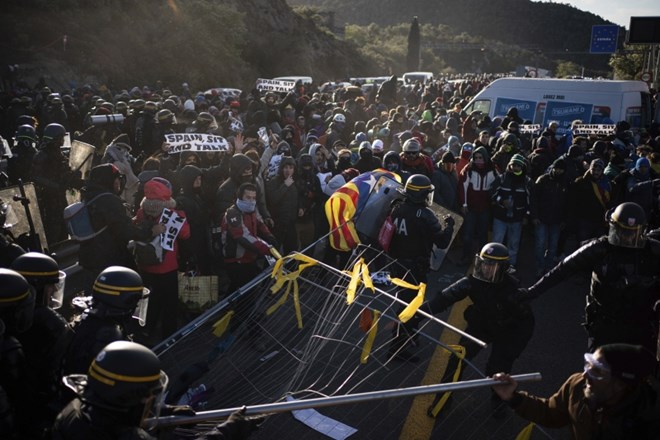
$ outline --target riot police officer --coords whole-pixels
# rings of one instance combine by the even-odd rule
[[[519,357],[532,336],[534,327],[534,319],[530,305],[518,299],[519,282],[509,272],[509,251],[505,245],[493,242],[485,245],[475,257],[473,271],[471,275],[462,278],[446,288],[430,301],[423,306],[429,313],[439,314],[453,304],[469,296],[472,302],[463,313],[467,324],[466,332],[488,343],[492,343],[492,349],[486,367],[486,375],[492,375],[499,371],[510,372],[514,361]],[[481,348],[478,344],[463,337],[459,343],[464,349],[464,358],[469,360],[478,354]],[[441,383],[451,382],[459,362],[458,356],[455,352],[450,358]],[[436,406],[444,393],[436,396],[434,404],[429,407],[428,415],[435,418],[442,407]],[[492,405],[496,416],[503,415],[500,399],[493,393]]]
[[[585,327],[589,337],[588,344],[590,352],[603,345],[617,342],[642,345],[653,352],[657,350],[658,318],[654,306],[660,298],[660,242],[645,234],[647,220],[643,208],[633,202],[626,202],[609,211],[606,216],[609,224],[609,233],[586,244],[560,262],[533,286],[520,292],[529,298],[534,298],[574,274],[591,271],[591,286],[586,298],[585,317]]]
[[[11,206],[1,199],[0,200],[0,268],[8,268],[14,260],[25,252],[19,245],[15,243],[14,237],[10,229],[11,222],[15,220],[15,215],[12,210]]]
[[[390,215],[395,228],[388,253],[392,258],[397,259],[399,264],[392,269],[392,275],[402,279],[408,271],[417,283],[426,283],[430,259],[434,244],[441,249],[445,249],[451,242],[454,221],[449,215],[444,218],[444,228],[433,211],[428,207],[432,205],[434,187],[427,176],[420,174],[414,174],[408,179],[401,193],[404,197],[403,201],[395,201]],[[395,355],[397,359],[415,362],[418,358],[402,348],[408,338],[409,334],[413,333],[419,320],[417,315],[397,330],[398,332],[390,348],[390,353]],[[417,293],[407,290],[403,292],[402,299],[409,302]]]
[[[30,170],[32,165],[32,161],[37,152],[36,146],[37,138],[35,127],[25,124],[18,127],[15,136],[15,143],[12,149],[12,156],[8,162],[8,174],[10,183],[15,184],[20,179],[27,181],[30,177]]]
[[[0,268],[0,422],[0,438],[7,439],[16,439],[31,438],[32,433],[30,423],[32,403],[31,383],[25,373],[25,358],[21,344],[16,337],[26,331],[32,326],[35,296],[30,286],[23,276],[12,270]]]
[[[17,336],[23,347],[26,360],[26,373],[32,383],[35,393],[33,401],[34,424],[44,428],[49,428],[58,411],[57,402],[62,360],[67,348],[73,337],[73,333],[67,321],[55,310],[62,305],[65,280],[65,273],[59,270],[57,262],[50,256],[35,252],[30,252],[18,257],[11,265],[11,269],[24,276],[35,292],[34,322],[31,328]]]
[[[66,193],[67,188],[78,188],[82,186],[81,174],[70,169],[66,158],[61,151],[60,147],[64,144],[64,139],[66,132],[65,128],[59,124],[49,124],[44,130],[41,142],[40,149],[34,157],[31,174],[36,186],[36,191],[42,218],[48,243],[54,243],[64,240],[67,236],[63,219],[63,210],[67,206]]]
[[[142,326],[146,320],[149,290],[144,288],[142,280],[138,273],[131,269],[119,266],[111,266],[101,272],[94,282],[92,289],[91,306],[84,311],[81,316],[74,321],[73,327],[75,335],[70,345],[64,360],[64,372],[68,374],[84,373],[94,358],[104,346],[111,342],[121,340],[129,340],[130,336],[126,327],[132,318],[137,318]]]
[[[164,398],[168,383],[167,375],[161,369],[160,360],[152,351],[142,345],[125,341],[116,341],[104,347],[89,366],[88,374],[70,375],[65,378],[66,384],[74,390],[77,395],[58,416],[53,427],[53,440],[118,439],[156,439],[146,431],[149,427],[146,419],[158,417],[162,411],[172,413],[173,407],[163,406]],[[231,415],[228,421],[209,432],[198,435],[197,439],[246,439],[263,418],[248,418],[238,411]],[[189,407],[174,407],[176,413],[181,414],[185,412],[195,414]]]

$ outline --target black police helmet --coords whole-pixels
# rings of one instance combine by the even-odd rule
[[[98,404],[116,409],[123,409],[127,410],[137,407],[141,409],[135,414],[141,418],[148,412],[149,408],[145,408],[146,405],[152,405],[162,394],[167,385],[167,377],[161,369],[160,359],[150,350],[139,344],[127,341],[115,341],[103,348],[92,362],[88,371],[88,382],[84,392],[84,399],[93,404]]]
[[[28,252],[16,258],[11,265],[11,269],[21,274],[36,289],[36,300],[38,304],[50,306],[57,308],[61,306],[63,293],[65,274],[59,270],[57,262],[51,256],[36,252]],[[45,294],[44,289],[46,285],[55,285],[56,288],[47,295]]]
[[[35,129],[32,125],[26,124],[22,124],[24,125],[19,126],[16,132],[15,137],[16,140],[29,140],[36,143],[37,138]]]
[[[110,266],[100,273],[93,285],[92,296],[96,303],[102,304],[112,309],[128,312],[134,310],[138,303],[143,297],[145,291],[142,280],[139,274],[133,270],[122,266]]]
[[[477,279],[491,283],[496,283],[501,282],[505,274],[509,267],[509,252],[507,247],[500,243],[493,242],[485,244],[480,251],[475,257],[474,267],[472,276]]]
[[[634,248],[643,248],[646,243],[646,238],[644,234],[647,223],[646,214],[641,206],[632,202],[626,202],[621,204],[606,214],[607,219],[609,223],[609,229],[608,240],[610,244],[621,247]]]
[[[406,198],[409,202],[416,204],[424,204],[428,206],[432,203],[434,187],[431,183],[430,179],[426,176],[421,174],[415,174],[410,176],[406,182],[404,189],[400,191]]]
[[[65,127],[60,124],[53,123],[46,126],[43,133],[42,139],[46,142],[51,142],[63,139],[66,133]]]
[[[0,320],[4,322],[7,332],[11,334],[22,333],[32,327],[35,297],[33,292],[28,282],[22,275],[15,271],[10,269],[0,268]]]

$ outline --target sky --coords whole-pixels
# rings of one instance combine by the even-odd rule
[[[625,26],[628,30],[631,16],[660,16],[660,1],[656,0],[561,0],[554,2],[561,3],[569,4],[579,9],[591,12],[605,19],[621,26]]]

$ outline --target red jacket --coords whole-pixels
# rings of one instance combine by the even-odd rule
[[[260,255],[270,255],[270,248],[269,243],[275,243],[275,238],[256,211],[249,213],[243,213],[233,204],[226,212],[222,220],[221,226],[224,255],[224,261],[228,263],[254,263]]]
[[[169,251],[163,250],[164,254],[163,260],[160,264],[139,267],[140,272],[155,274],[159,274],[168,273],[178,269],[178,244],[179,240],[187,240],[190,236],[190,227],[188,221],[185,221],[173,245],[173,251]],[[156,219],[146,216],[142,208],[140,208],[137,212],[133,223],[140,224],[145,222],[149,222],[153,224],[157,223],[159,219],[157,217]],[[177,209],[176,212],[179,216],[186,217],[185,212]]]

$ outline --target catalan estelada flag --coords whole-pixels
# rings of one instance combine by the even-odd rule
[[[383,169],[379,169],[361,174],[345,184],[331,195],[325,205],[325,211],[330,227],[330,244],[332,248],[342,251],[348,251],[356,247],[360,242],[354,223],[364,208],[370,195],[382,177],[395,180],[400,183],[401,179],[397,174]]]

